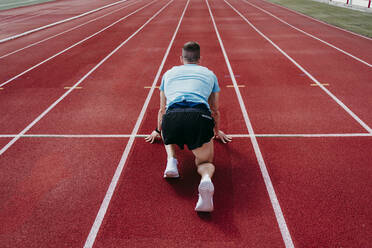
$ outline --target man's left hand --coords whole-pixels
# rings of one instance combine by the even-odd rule
[[[218,130],[217,134],[215,136],[216,139],[220,139],[223,143],[227,143],[232,141],[232,137],[225,134],[223,131],[219,130]]]

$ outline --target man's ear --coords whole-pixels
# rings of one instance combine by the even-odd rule
[[[180,61],[182,65],[184,63],[183,58],[184,57],[180,56]]]

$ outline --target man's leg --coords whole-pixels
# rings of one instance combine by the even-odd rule
[[[170,145],[165,145],[165,149],[167,153],[167,164],[166,168],[164,172],[164,178],[178,178],[179,176],[178,170],[177,166],[178,162],[176,158],[175,145],[173,144],[168,144]]]
[[[198,188],[199,192],[199,198],[195,208],[196,211],[210,212],[213,211],[213,201],[214,187],[211,179],[214,173],[215,169],[214,165],[212,164],[214,155],[213,140],[209,141],[211,142],[205,143],[202,147],[192,150],[192,151],[195,156],[195,161],[197,168],[198,173],[202,176],[201,181]]]
[[[176,158],[175,145],[173,144],[168,144],[170,145],[165,145],[166,153],[167,153],[167,157],[168,159],[171,158]]]

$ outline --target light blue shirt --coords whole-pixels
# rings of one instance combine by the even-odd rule
[[[196,64],[187,64],[179,66],[175,66],[164,74],[161,83],[160,90],[163,91],[167,100],[166,105],[167,109],[171,105],[175,103],[183,102],[198,103],[204,103],[209,109],[208,98],[212,92],[219,92],[220,90],[218,83],[217,78],[213,72],[207,68]]]

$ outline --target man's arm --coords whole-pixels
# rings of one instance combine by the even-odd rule
[[[216,136],[218,133],[220,120],[219,103],[219,93],[217,92],[212,92],[208,100],[209,105],[211,110],[212,117],[214,118],[215,122],[214,132]]]
[[[220,121],[219,102],[219,92],[212,92],[208,100],[209,105],[210,105],[212,117],[213,117],[215,121],[215,125],[214,129],[215,137],[221,139],[222,142],[225,143],[230,142],[232,139],[221,131],[220,128]]]
[[[160,133],[159,133],[156,131],[161,131],[162,122],[162,118],[165,113],[166,105],[166,98],[164,92],[165,91],[160,91],[160,105],[158,113],[157,124],[157,130],[154,130],[150,135],[145,138],[146,142],[154,143],[152,142],[154,142],[156,138],[160,138]]]
[[[160,132],[161,130],[162,122],[162,118],[165,113],[166,105],[166,98],[164,92],[165,91],[160,91],[160,107],[158,113],[158,117],[157,128]]]

